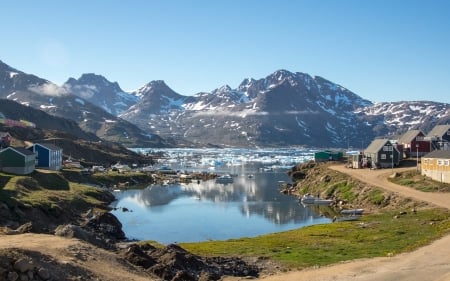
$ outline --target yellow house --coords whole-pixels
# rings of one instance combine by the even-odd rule
[[[441,182],[450,183],[450,150],[436,150],[429,153],[422,157],[421,166],[421,174],[429,177],[437,181]]]

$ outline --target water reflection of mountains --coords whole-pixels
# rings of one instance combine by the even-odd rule
[[[178,198],[189,197],[199,200],[206,200],[216,203],[224,203],[231,202],[239,204],[239,209],[243,216],[248,217],[255,215],[263,217],[275,224],[300,223],[310,219],[319,217],[316,210],[312,210],[299,205],[297,200],[291,196],[284,195],[279,192],[275,179],[271,179],[272,185],[268,180],[267,176],[258,176],[253,179],[246,178],[245,176],[239,176],[234,179],[234,183],[228,184],[219,184],[213,181],[195,182],[187,184],[173,185],[154,185],[138,192],[132,197],[141,204],[149,207],[167,205]],[[258,186],[268,186],[272,188],[258,188]]]

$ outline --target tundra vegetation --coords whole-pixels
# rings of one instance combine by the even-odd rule
[[[362,207],[367,211],[358,221],[340,222],[310,226],[299,229],[254,237],[247,237],[222,241],[207,241],[199,243],[181,243],[180,246],[192,253],[203,256],[241,257],[245,259],[255,260],[262,265],[266,263],[273,264],[280,270],[298,269],[313,266],[320,266],[353,259],[389,256],[418,248],[450,232],[450,211],[396,196],[378,188],[372,187],[327,168],[327,165],[314,165],[310,163],[292,169],[291,174],[296,180],[291,195],[298,196],[305,193],[318,194],[322,197],[335,199],[345,203],[347,207]],[[102,190],[82,183],[88,180],[86,176],[70,172],[48,172],[36,171],[30,175],[13,177],[6,174],[0,174],[0,201],[11,210],[17,210],[19,206],[25,209],[34,208],[41,210],[40,218],[42,223],[49,222],[41,216],[52,218],[71,217],[76,218],[80,212],[93,208],[108,210],[107,205],[112,199]],[[107,184],[124,181],[124,174],[99,175],[98,181]],[[15,213],[3,218],[10,221],[19,218],[26,220],[23,213]],[[337,214],[335,208],[324,208],[319,210],[330,217]],[[420,182],[424,188],[435,183],[425,179]],[[405,174],[396,178],[407,180],[410,174]],[[133,178],[138,175],[130,174]]]
[[[399,197],[396,195],[358,181],[338,172],[332,170],[325,164],[307,163],[296,167],[290,172],[295,182],[290,193],[298,195],[308,193],[327,198],[333,198],[351,208],[365,208],[365,214],[358,220],[310,226],[290,231],[265,235],[220,241],[210,241],[199,243],[182,243],[181,246],[194,253],[202,255],[221,256],[239,256],[274,262],[283,270],[304,268],[314,266],[320,266],[353,259],[389,256],[413,250],[445,235],[450,233],[450,213],[448,209],[438,208],[422,203]],[[421,179],[420,184],[424,189],[436,190],[436,183],[426,179]],[[324,214],[331,216],[338,213],[339,203],[334,208],[319,210]],[[406,173],[396,178],[412,181],[414,174]]]

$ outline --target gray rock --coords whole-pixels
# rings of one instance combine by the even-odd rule
[[[14,269],[17,270],[22,273],[26,272],[30,270],[33,270],[35,266],[34,267],[33,261],[25,258],[19,258],[14,264]]]
[[[9,272],[7,276],[7,281],[14,281],[18,280],[19,276],[17,272],[13,271],[11,272]]]
[[[40,278],[44,280],[46,280],[50,279],[50,274],[47,269],[43,268],[39,268],[38,273],[37,273]]]

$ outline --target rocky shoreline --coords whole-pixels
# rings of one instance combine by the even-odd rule
[[[147,273],[150,281],[156,278],[175,281],[180,280],[218,280],[224,276],[258,276],[260,270],[257,266],[246,262],[239,258],[203,257],[191,254],[177,245],[172,244],[161,248],[156,248],[148,244],[137,241],[131,241],[127,239],[122,229],[122,224],[113,214],[109,213],[109,204],[115,200],[114,195],[107,189],[97,189],[97,193],[93,196],[101,200],[102,204],[95,204],[87,209],[76,207],[80,204],[63,200],[52,203],[52,207],[44,206],[31,206],[16,199],[6,202],[0,202],[0,234],[7,235],[18,235],[26,233],[41,233],[63,237],[69,239],[78,239],[86,242],[94,247],[98,247],[115,253],[118,259],[133,266],[136,271],[143,271]],[[92,273],[79,270],[76,274],[80,279],[62,279],[55,270],[50,268],[55,266],[52,262],[44,263],[36,261],[47,259],[35,253],[10,249],[0,254],[0,280],[15,281],[82,280],[103,280],[94,277]],[[92,196],[91,191],[86,192]],[[80,253],[80,257],[84,256]]]

